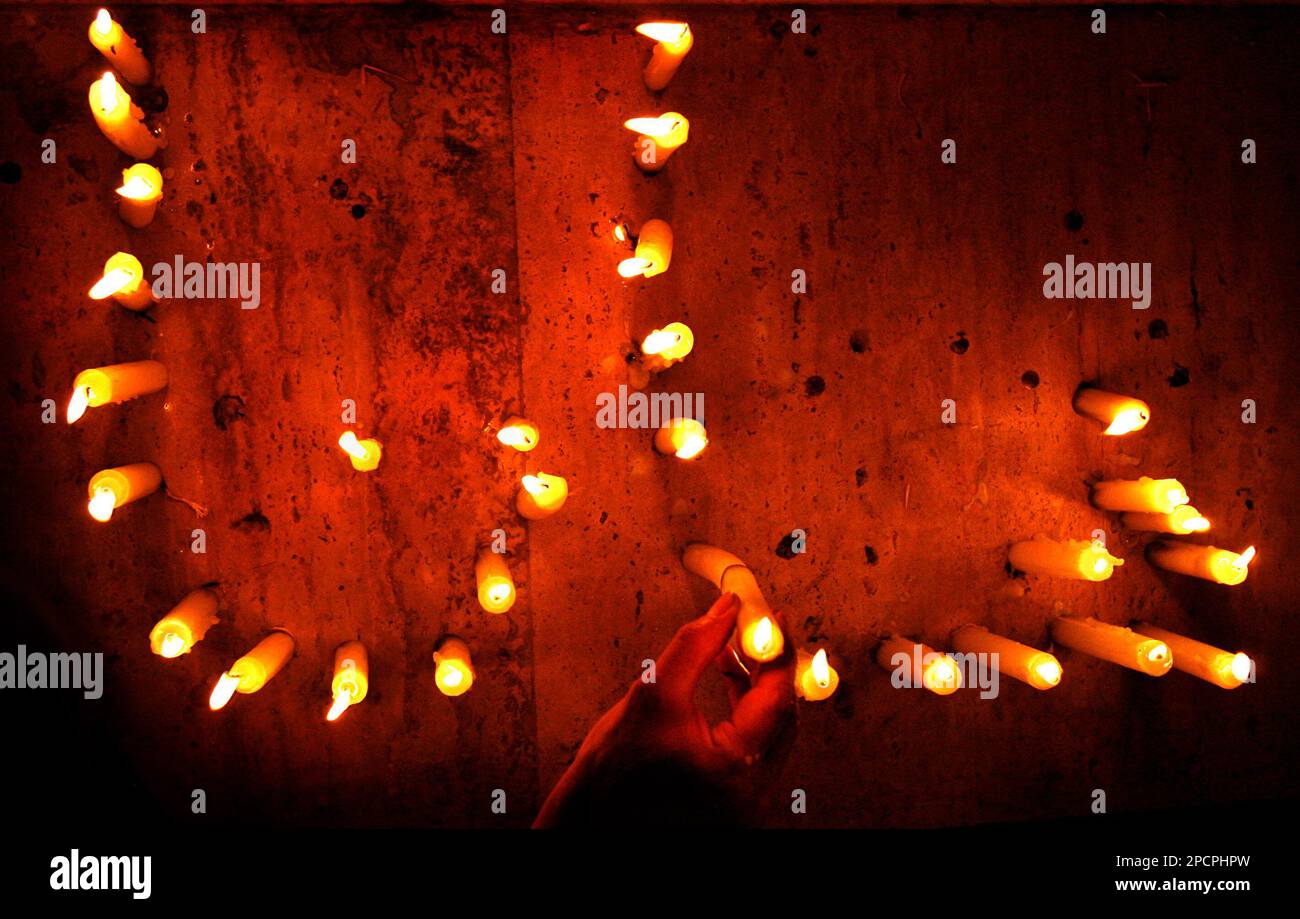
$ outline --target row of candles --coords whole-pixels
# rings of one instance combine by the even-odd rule
[[[1060,616],[1050,624],[1054,643],[1157,677],[1177,668],[1228,689],[1249,679],[1254,663],[1244,654],[1227,652],[1145,623],[1133,630],[1087,618]],[[751,661],[770,662],[785,652],[784,637],[749,568],[735,556],[715,547],[692,543],[683,554],[684,567],[741,598],[734,644]],[[1121,513],[1121,522],[1130,528],[1179,535],[1208,531],[1210,524],[1192,505],[1178,480],[1144,478],[1096,482],[1090,498],[1097,508]],[[1008,558],[1016,570],[1056,577],[1103,582],[1122,561],[1094,541],[1056,541],[1040,538],[1012,544]],[[85,370],[76,377],[66,415],[71,424],[89,408],[122,402],[166,388],[167,369],[158,361],[139,361]],[[1063,671],[1056,656],[968,624],[950,636],[957,652],[989,655],[999,671],[1043,691],[1059,684]],[[1254,549],[1238,552],[1160,539],[1147,547],[1147,559],[1158,567],[1232,586],[1244,582]],[[291,634],[274,629],[220,677],[209,699],[213,710],[223,707],[237,693],[257,692],[290,660],[296,647]],[[158,148],[139,111],[108,73],[91,88],[91,107],[104,134],[128,155],[149,156]],[[203,587],[187,596],[152,628],[151,647],[160,657],[175,658],[189,652],[217,620],[218,599]],[[914,672],[916,684],[942,695],[961,687],[961,670],[954,658],[908,638],[890,635],[878,647],[875,660],[889,671],[904,665]],[[109,521],[114,510],[157,491],[162,473],[153,463],[138,463],[97,472],[89,484],[89,513],[95,520]],[[1106,435],[1119,436],[1143,429],[1151,417],[1149,407],[1138,399],[1083,386],[1074,396],[1075,411],[1100,423]],[[624,125],[637,134],[633,157],[642,170],[657,172],[688,137],[689,121],[671,111],[656,118],[633,118]],[[656,22],[636,28],[657,43],[643,76],[650,89],[664,89],[694,41],[687,23]],[[347,641],[336,649],[328,721],[365,698],[369,684],[368,654],[360,641]],[[127,253],[111,257],[90,296],[113,298],[129,309],[145,309],[152,301],[140,263]],[[654,277],[669,269],[674,236],[666,221],[647,220],[635,240],[634,255],[617,266],[621,277]],[[91,41],[134,83],[152,72],[135,44],[102,9],[91,27]],[[664,371],[690,354],[695,339],[686,324],[676,322],[651,332],[640,344],[640,363],[645,376]],[[509,611],[517,596],[506,560],[485,548],[475,562],[478,603],[491,615]],[[541,472],[522,476],[515,506],[523,519],[540,520],[559,511],[569,496],[565,478]],[[149,224],[161,193],[161,175],[141,162],[124,172],[122,218],[135,227]],[[463,639],[447,635],[434,650],[435,684],[447,696],[463,695],[475,681],[470,651]],[[795,693],[809,701],[826,700],[837,690],[840,678],[825,649],[796,651]],[[691,418],[670,419],[653,438],[656,451],[683,459],[697,459],[709,441],[703,425]],[[375,471],[382,457],[382,443],[345,430],[337,442],[358,472]],[[500,443],[525,454],[539,446],[540,430],[529,420],[512,416],[496,432]],[[615,239],[631,242],[631,233],[622,223],[615,226]]]

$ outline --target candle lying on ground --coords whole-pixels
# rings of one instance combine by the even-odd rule
[[[1202,642],[1165,630],[1148,623],[1140,623],[1134,628],[1138,633],[1163,642],[1170,647],[1173,655],[1173,667],[1226,689],[1234,689],[1251,679],[1253,668],[1253,661],[1244,653],[1231,653]]]
[[[673,322],[661,329],[656,329],[646,336],[641,345],[644,368],[650,372],[659,372],[683,360],[693,349],[693,334],[690,328],[681,322]]]
[[[115,190],[119,198],[119,215],[124,222],[135,228],[141,228],[150,224],[154,218],[162,194],[163,182],[161,173],[154,167],[146,163],[138,163],[123,171],[123,185]]]
[[[637,239],[634,256],[623,260],[618,267],[618,273],[625,278],[640,276],[647,278],[653,277],[666,271],[671,261],[673,245],[673,235],[670,227],[664,220],[652,219],[644,224]]]
[[[122,75],[127,81],[138,86],[148,84],[152,75],[151,67],[137,44],[111,16],[108,10],[101,8],[89,28],[88,35],[91,43]]]
[[[704,450],[708,443],[706,431],[703,425],[691,418],[676,418],[661,427],[655,436],[654,445],[657,452],[688,460],[696,457]]]
[[[993,633],[978,625],[966,625],[956,630],[952,636],[952,644],[955,650],[969,654],[985,654],[1000,673],[1025,682],[1039,690],[1051,689],[1059,684],[1062,674],[1062,667],[1053,655]]]
[[[1150,563],[1162,569],[1213,581],[1230,586],[1239,585],[1247,579],[1248,566],[1257,553],[1252,545],[1240,554],[1211,546],[1203,546],[1163,540],[1157,540],[1147,545],[1146,556]]]
[[[67,423],[73,424],[83,416],[87,408],[122,402],[163,389],[169,383],[166,367],[158,361],[146,360],[88,369],[80,372],[74,380],[73,391],[68,404],[66,417]]]
[[[814,655],[800,649],[796,656],[795,691],[797,696],[809,701],[822,701],[833,695],[839,685],[839,676],[835,669],[831,666],[825,649],[818,650]]]
[[[911,688],[922,687],[938,695],[948,695],[962,687],[961,669],[952,658],[919,642],[897,636],[891,636],[880,643],[876,655],[877,663],[883,668],[897,674],[895,687],[907,686]]]
[[[511,447],[520,452],[528,452],[534,449],[539,443],[539,432],[536,426],[525,419],[515,416],[508,419],[497,434],[497,439],[503,444]]]
[[[530,520],[538,520],[552,515],[562,507],[567,499],[568,493],[567,481],[561,477],[544,473],[521,477],[521,487],[517,494],[516,507],[521,516]]]
[[[481,606],[487,613],[498,614],[506,612],[513,606],[516,599],[516,591],[509,569],[503,556],[494,552],[489,548],[483,548],[476,559],[475,572],[478,599]]]
[[[1073,406],[1077,413],[1094,419],[1104,426],[1103,434],[1117,436],[1140,430],[1146,426],[1150,418],[1150,409],[1146,403],[1134,398],[1085,386],[1079,388],[1074,395]]]
[[[1169,514],[1130,512],[1122,513],[1120,519],[1124,526],[1135,530],[1161,532],[1182,535],[1210,530],[1211,522],[1189,503],[1176,508]]]
[[[294,653],[295,641],[288,632],[278,629],[270,632],[250,651],[236,661],[230,669],[222,674],[212,692],[209,701],[210,709],[215,711],[224,707],[236,692],[247,694],[257,692],[282,669]]]
[[[89,500],[88,509],[91,517],[100,522],[111,520],[114,510],[153,493],[161,483],[161,472],[154,463],[142,462],[98,471],[92,478],[88,487]]]
[[[636,32],[657,42],[651,58],[644,70],[643,77],[646,87],[656,92],[665,88],[672,78],[686,55],[693,47],[693,36],[688,24],[683,22],[647,22],[636,26]]]
[[[1106,661],[1153,676],[1163,676],[1170,669],[1173,655],[1169,647],[1162,641],[1139,634],[1127,628],[1104,623],[1094,618],[1062,616],[1051,621],[1051,635],[1056,643]]]
[[[1072,540],[1059,542],[1036,536],[1033,540],[1019,542],[1012,545],[1009,551],[1009,562],[1015,570],[1063,578],[1096,581],[1104,581],[1111,577],[1116,566],[1123,564],[1123,560],[1109,554],[1104,547],[1088,540]]]
[[[331,685],[332,704],[326,715],[326,720],[332,722],[338,719],[349,707],[357,704],[364,700],[368,691],[368,654],[363,642],[353,640],[342,644],[336,650],[335,655],[334,672]]]
[[[117,252],[106,261],[101,278],[92,287],[88,294],[91,299],[102,300],[111,297],[122,306],[137,311],[145,310],[154,302],[151,288],[146,280],[143,266],[134,256],[123,252]]]
[[[144,122],[144,113],[132,103],[130,96],[121,87],[111,73],[105,73],[101,79],[92,83],[89,92],[89,102],[94,118],[102,133],[121,151],[138,160],[147,159],[157,153],[160,143]]]
[[[191,592],[166,615],[155,624],[150,634],[151,652],[164,658],[173,659],[189,652],[218,620],[218,598],[214,592],[204,587]]]
[[[662,169],[674,152],[686,143],[689,133],[689,121],[680,113],[671,112],[655,117],[642,117],[629,119],[623,125],[638,135],[634,143],[633,156],[638,167],[644,172],[655,173]]]
[[[354,469],[365,472],[372,471],[379,466],[382,456],[382,445],[378,440],[372,439],[359,440],[353,431],[346,431],[339,437],[338,446],[347,453]]]
[[[470,689],[475,677],[469,649],[464,641],[454,636],[446,636],[438,645],[433,655],[435,666],[435,682],[439,690],[445,695],[453,697],[461,695]]]
[[[758,587],[753,574],[737,556],[716,547],[701,543],[690,543],[683,549],[682,562],[687,570],[710,581],[722,592],[736,593],[740,603],[736,626],[736,639],[742,651],[753,660],[760,662],[772,661],[782,654],[785,644],[784,636],[771,610]]]
[[[1187,492],[1177,479],[1154,479],[1144,476],[1137,480],[1112,480],[1098,482],[1091,487],[1092,502],[1097,508],[1113,511],[1144,512],[1170,514],[1177,508],[1189,502]]]

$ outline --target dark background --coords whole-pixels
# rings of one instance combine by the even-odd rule
[[[1098,787],[1118,814],[1266,801],[1294,792],[1296,428],[1297,11],[1289,8],[1108,8],[1108,34],[1092,34],[1088,9],[808,7],[809,35],[790,35],[788,7],[689,6],[696,46],[659,100],[640,81],[649,46],[631,28],[673,7],[510,7],[508,36],[490,34],[488,8],[207,6],[208,34],[189,33],[189,6],[111,7],[154,62],[161,92],[137,94],[167,129],[165,202],[151,227],[133,231],[118,221],[112,190],[128,162],[94,128],[85,91],[106,66],[84,37],[94,6],[0,6],[0,138],[4,243],[4,510],[0,649],[104,651],[108,688],[94,703],[73,692],[0,692],[7,814],[142,825],[526,826],[593,721],[711,593],[676,560],[685,541],[704,538],[745,557],[801,642],[829,645],[843,681],[832,702],[807,706],[785,783],[810,795],[805,818],[778,804],[770,824],[851,827],[939,826],[1084,816]],[[1064,651],[1065,682],[1048,694],[1006,681],[999,699],[894,692],[870,655],[881,633],[896,630],[941,647],[951,628],[971,620],[1040,647],[1060,610],[1122,623],[1140,617],[1256,658],[1260,682],[1228,693],[1177,672],[1156,681]],[[1231,590],[1154,571],[1142,561],[1142,538],[1086,504],[1088,478],[1177,475],[1215,525],[1215,544],[1261,551],[1247,584]],[[695,329],[696,352],[654,385],[705,395],[711,448],[690,466],[655,456],[648,432],[598,430],[594,397],[627,381],[623,348],[652,328],[680,318]],[[243,312],[234,301],[164,301],[146,318],[84,296],[115,249],[155,260],[261,261],[262,308]],[[1008,578],[1006,544],[1038,534],[1083,539],[1098,526],[1127,564],[1103,585]],[[78,369],[151,356],[169,365],[167,393],[92,411],[75,427],[40,424],[41,400],[64,402]],[[1041,267],[1070,253],[1080,260],[1153,262],[1153,303],[1043,300]],[[85,482],[98,468],[146,459],[159,463],[173,492],[210,508],[205,519],[159,493],[97,526],[84,513]],[[298,657],[264,690],[212,715],[205,700],[218,674],[274,625],[298,637]],[[223,620],[189,656],[167,663],[148,653],[149,627],[192,587],[219,581]],[[677,238],[670,272],[647,283],[620,283],[609,219],[669,219]],[[1139,435],[1107,440],[1070,411],[1070,394],[1083,379],[1148,400],[1155,420]],[[508,529],[520,601],[507,616],[488,618],[473,600],[473,549],[496,526]],[[624,118],[672,109],[691,118],[691,139],[658,177],[632,167]],[[323,723],[334,646],[356,636],[371,648],[372,697],[333,726]],[[448,630],[471,642],[479,679],[469,695],[449,701],[432,687],[432,644]],[[539,469],[567,476],[572,496],[559,516],[526,526],[512,511],[518,474]],[[386,443],[378,473],[357,475],[335,447],[341,399],[357,399],[359,428]],[[484,429],[518,411],[541,425],[542,447],[526,457],[505,452]],[[782,557],[781,538],[798,526],[809,533],[807,554]],[[207,529],[207,555],[188,552],[192,527]],[[341,139],[358,141],[359,164],[339,163]],[[490,814],[491,789],[507,789],[508,815]],[[488,292],[495,267],[509,271],[509,294]],[[208,814],[189,813],[191,789],[208,791]],[[39,163],[42,138],[58,141],[58,164]],[[942,139],[958,141],[958,164],[940,164]],[[790,293],[792,269],[808,271],[808,294]],[[1245,137],[1258,142],[1258,165],[1239,162]],[[939,423],[944,398],[957,400],[958,424]],[[1258,424],[1239,423],[1244,398],[1257,400]]]

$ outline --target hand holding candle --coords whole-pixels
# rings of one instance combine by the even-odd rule
[[[348,708],[364,700],[368,691],[368,655],[366,647],[362,642],[353,640],[342,644],[336,649],[333,676],[331,683],[332,704],[326,715],[326,720],[330,722],[336,721]]]
[[[924,688],[938,695],[949,695],[961,687],[963,683],[961,669],[951,657],[919,642],[899,636],[889,636],[877,647],[876,658],[878,665],[892,673],[895,687]]]
[[[154,218],[160,200],[162,196],[163,182],[161,173],[154,167],[146,163],[138,163],[123,171],[122,186],[116,189],[116,193],[119,197],[119,216],[127,224],[136,228],[141,228],[150,224]]]
[[[825,649],[818,650],[814,655],[802,650],[797,651],[795,671],[795,692],[798,697],[810,701],[822,701],[832,696],[838,687],[839,679],[837,671],[831,666]]]
[[[106,366],[82,371],[75,378],[66,416],[67,423],[73,424],[83,416],[87,408],[119,403],[161,390],[168,385],[168,375],[165,366],[157,361],[148,360]]]
[[[967,625],[956,630],[951,637],[954,650],[968,654],[985,654],[998,672],[1026,683],[1039,690],[1051,689],[1059,684],[1063,671],[1056,658],[1051,654],[992,633],[979,625]]]
[[[103,134],[122,152],[138,160],[148,159],[156,153],[161,143],[144,122],[144,113],[132,103],[131,98],[117,82],[110,71],[91,85],[89,92],[89,104],[96,122]]]
[[[774,614],[766,602],[752,573],[738,557],[721,549],[701,543],[690,543],[684,548],[682,561],[687,570],[710,581],[721,591],[735,593],[741,602],[736,621],[736,637],[741,649],[750,659],[760,662],[773,661],[783,653],[785,639]]]
[[[708,444],[707,434],[703,425],[692,418],[676,418],[663,425],[655,435],[654,446],[657,452],[686,460],[693,459],[699,456]]]
[[[564,505],[568,495],[567,481],[561,477],[544,473],[538,473],[534,475],[524,475],[521,480],[521,486],[516,498],[516,507],[521,516],[530,520],[539,520],[554,514]]]
[[[667,270],[671,261],[673,246],[673,235],[670,227],[664,220],[652,219],[643,225],[637,239],[634,256],[619,263],[618,274],[625,278],[640,277],[650,278],[663,273]]]
[[[651,59],[644,68],[643,79],[648,89],[657,92],[663,90],[671,80],[686,55],[693,47],[693,37],[689,24],[682,22],[663,21],[642,23],[635,28],[638,33],[656,42]]]
[[[105,264],[102,276],[89,290],[89,297],[94,300],[101,300],[111,297],[121,305],[134,311],[146,310],[154,302],[152,290],[145,277],[144,269],[138,259],[128,253],[116,252]]]
[[[88,508],[91,517],[100,522],[108,522],[116,509],[147,496],[157,490],[161,482],[161,472],[153,463],[143,462],[102,470],[94,475],[88,486],[89,501]]]
[[[347,453],[354,469],[358,471],[368,472],[376,469],[380,463],[382,456],[382,445],[378,440],[372,439],[359,440],[354,431],[345,431],[338,440],[339,447]]]
[[[624,126],[638,135],[634,143],[633,156],[638,167],[645,173],[656,173],[664,167],[671,156],[687,141],[689,134],[689,122],[681,113],[669,112],[657,117],[642,117],[629,119]]]
[[[1188,493],[1177,479],[1154,479],[1144,476],[1136,480],[1111,480],[1098,482],[1091,487],[1091,497],[1093,505],[1103,510],[1169,514],[1189,502]]]
[[[1103,581],[1110,578],[1115,567],[1123,564],[1123,560],[1109,554],[1103,546],[1088,540],[1074,540],[1059,542],[1040,537],[1031,540],[1015,543],[1010,547],[1009,558],[1011,566],[1020,571],[1068,579]]]
[[[152,68],[136,43],[111,16],[108,10],[100,9],[89,27],[88,36],[92,44],[122,75],[127,81],[138,86],[148,84],[152,76]]]
[[[1051,634],[1055,643],[1094,657],[1155,677],[1166,675],[1172,664],[1172,651],[1164,642],[1132,631],[1126,628],[1101,622],[1094,618],[1062,616],[1051,621]]]
[[[167,659],[174,659],[189,652],[218,620],[218,598],[214,592],[204,587],[190,593],[153,627],[150,634],[151,649],[153,653]]]
[[[250,651],[236,661],[232,667],[221,676],[210,697],[209,704],[212,711],[220,710],[227,704],[236,692],[248,694],[257,692],[284,667],[294,653],[296,643],[288,632],[276,629],[270,632]]]
[[[1254,667],[1252,660],[1244,653],[1232,653],[1157,627],[1149,623],[1139,623],[1134,630],[1149,638],[1164,642],[1171,649],[1173,667],[1226,689],[1233,689],[1252,679]]]
[[[503,556],[485,547],[479,553],[475,567],[475,571],[478,600],[484,611],[493,614],[505,613],[512,607],[516,599],[516,590],[508,567]]]
[[[1150,418],[1150,409],[1146,403],[1131,397],[1108,392],[1085,385],[1080,387],[1074,395],[1073,406],[1077,413],[1093,419],[1104,427],[1103,434],[1113,436],[1123,435],[1140,430],[1146,426]]]
[[[439,691],[450,697],[458,696],[468,691],[472,686],[475,676],[468,646],[464,641],[454,636],[446,636],[438,645],[433,655],[435,666],[435,682]]]
[[[1208,580],[1227,586],[1239,585],[1246,580],[1250,563],[1256,555],[1255,547],[1249,547],[1240,554],[1216,547],[1164,540],[1157,540],[1147,546],[1146,557],[1151,564],[1162,569]]]

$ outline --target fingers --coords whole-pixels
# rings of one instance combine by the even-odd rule
[[[740,600],[733,594],[727,593],[720,596],[704,615],[682,626],[670,642],[660,658],[657,667],[657,684],[663,698],[676,702],[688,702],[693,698],[697,684],[717,656],[722,652],[734,628]]]
[[[787,727],[794,713],[794,692],[795,650],[792,642],[787,642],[783,654],[774,661],[762,666],[752,680],[752,687],[738,700],[733,709],[732,722],[738,740],[749,755],[764,753]],[[777,613],[778,623],[785,632],[786,628],[784,617]]]

